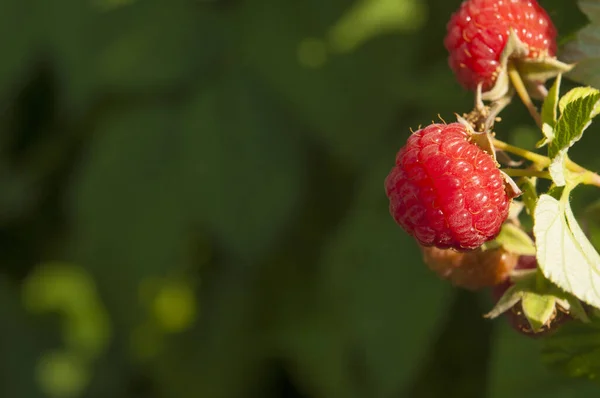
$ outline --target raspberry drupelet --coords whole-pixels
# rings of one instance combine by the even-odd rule
[[[390,202],[390,212],[397,223],[401,226],[423,246],[435,246],[439,248],[453,248],[457,250],[471,250],[496,237],[508,215],[510,199],[505,189],[505,181],[492,156],[476,145],[469,141],[470,133],[462,123],[450,124],[432,124],[412,134],[405,145],[397,154],[396,163],[385,180],[385,189]]]

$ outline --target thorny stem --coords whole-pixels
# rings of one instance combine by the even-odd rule
[[[523,81],[516,67],[513,62],[508,62],[508,75],[517,93],[524,104],[540,129],[542,128],[542,124],[541,117],[530,97]]]
[[[511,153],[532,162],[541,169],[547,168],[551,163],[551,159],[547,157],[509,144],[494,138],[493,143],[496,149]],[[566,163],[566,167],[569,171],[580,174],[582,184],[591,185],[600,187],[600,175],[597,174],[583,167],[567,158]],[[538,173],[544,173],[539,170],[529,169],[505,169],[504,171],[508,174],[514,176],[526,176],[547,178],[546,175],[542,175]]]

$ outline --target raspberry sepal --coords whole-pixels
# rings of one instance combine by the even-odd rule
[[[506,96],[512,96],[512,83],[508,73],[509,68],[508,63],[513,62],[530,96],[536,99],[544,99],[547,94],[544,83],[548,80],[571,71],[575,65],[566,63],[559,61],[556,57],[546,56],[535,58],[528,58],[529,48],[518,36],[513,29],[511,29],[507,42],[500,56],[500,66],[497,71],[498,75],[492,88],[488,91],[482,93],[481,97],[483,100],[496,101]]]
[[[507,313],[512,326],[523,334],[534,337],[539,337],[550,333],[563,323],[571,319],[577,319],[584,322],[589,322],[589,318],[581,302],[573,296],[561,290],[544,278],[538,268],[522,269],[515,268],[511,273],[509,280],[493,289],[497,300],[496,304],[490,312],[483,316],[492,319]],[[526,267],[536,266],[535,257],[531,256],[525,256]]]

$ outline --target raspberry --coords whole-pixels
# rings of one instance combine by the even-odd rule
[[[474,249],[497,236],[508,215],[510,199],[505,189],[505,181],[493,158],[479,147],[469,141],[470,135],[465,126],[459,122],[449,124],[433,124],[414,133],[397,155],[396,163],[385,180],[386,192],[390,202],[390,212],[397,223],[418,240],[421,245],[460,250]]]
[[[529,51],[526,57],[531,59],[549,57],[554,57],[556,52],[556,40],[557,32],[547,13],[535,0],[466,0],[452,16],[447,26],[447,34],[444,41],[445,46],[449,53],[449,64],[461,85],[470,90],[475,90],[481,81],[484,93],[493,87],[501,65],[500,60],[512,28],[522,43],[526,45]]]
[[[425,264],[442,278],[450,281],[453,285],[470,290],[477,290],[486,287],[491,287],[499,284],[505,281],[508,277],[510,273],[516,266],[519,256],[508,252],[502,248],[498,248],[489,250],[477,250],[466,252],[457,252],[451,249],[441,249],[434,247],[421,247]]]

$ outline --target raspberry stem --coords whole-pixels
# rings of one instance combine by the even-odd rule
[[[495,148],[521,157],[534,163],[538,168],[538,170],[530,169],[503,169],[509,176],[525,176],[547,178],[545,175],[539,175],[540,170],[550,166],[551,162],[550,158],[509,144],[494,138],[493,143]],[[566,160],[566,168],[570,171],[579,174],[583,184],[600,187],[600,175],[597,174],[583,167],[568,158]]]
[[[551,179],[550,173],[546,171],[537,170],[533,169],[524,169],[506,168],[500,169],[511,177],[537,177],[547,179]]]
[[[495,148],[521,157],[534,163],[542,168],[546,168],[551,164],[551,160],[547,157],[524,149],[514,146],[494,138],[493,143]]]
[[[508,71],[508,75],[518,95],[523,103],[526,107],[540,129],[542,128],[542,124],[541,117],[535,106],[532,101],[530,96],[520,75],[518,70],[514,64],[514,63],[509,61],[507,67]]]
[[[583,174],[582,179],[582,183],[588,185],[592,185],[599,186],[600,188],[600,175],[597,174],[590,171],[587,171]]]

